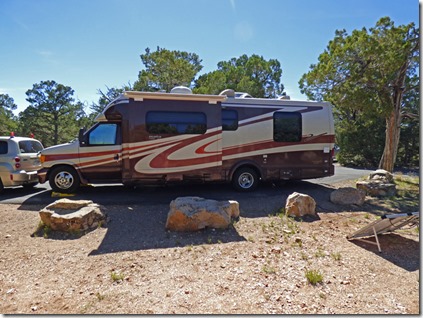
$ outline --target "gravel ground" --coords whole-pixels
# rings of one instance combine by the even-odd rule
[[[105,226],[84,234],[67,235],[51,232],[43,236],[42,231],[36,231],[39,220],[38,212],[43,206],[25,206],[0,204],[0,312],[4,314],[315,314],[419,314],[419,269],[420,259],[419,232],[415,227],[380,236],[381,254],[374,244],[358,241],[347,241],[346,236],[376,219],[382,211],[389,211],[389,207],[375,199],[367,198],[364,206],[347,208],[333,205],[323,199],[319,199],[317,216],[299,221],[276,214],[275,202],[266,210],[273,211],[270,215],[263,213],[264,201],[241,207],[241,217],[227,230],[208,229],[193,233],[175,233],[166,231],[164,227],[170,203],[156,204],[147,206],[135,205],[128,206],[116,205],[105,207],[111,221]],[[321,275],[321,281],[313,285],[307,279],[305,274]],[[279,208],[284,206],[285,198],[281,198]]]

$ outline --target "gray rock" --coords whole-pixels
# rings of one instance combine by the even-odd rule
[[[367,195],[375,197],[385,197],[394,196],[396,193],[396,185],[392,183],[388,183],[383,181],[372,179],[374,180],[364,181],[358,181],[356,184],[357,189],[359,189],[365,191]]]
[[[351,187],[343,187],[345,188],[340,188],[334,191],[330,194],[330,200],[332,203],[344,205],[352,205],[352,204],[361,206],[364,202],[365,200],[366,192],[362,190]]]
[[[368,178],[370,180],[374,180],[383,181],[386,183],[394,183],[394,178],[393,174],[383,169],[378,169],[377,171],[371,172]]]

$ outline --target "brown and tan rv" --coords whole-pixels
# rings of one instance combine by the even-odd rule
[[[42,170],[38,172],[40,184],[49,181],[53,191],[68,193],[76,191],[80,184],[95,183],[121,183],[125,185],[162,184],[174,182],[231,182],[235,188],[241,191],[249,191],[256,188],[259,181],[317,178],[334,175],[332,153],[334,146],[334,127],[331,104],[324,102],[296,101],[284,99],[258,99],[242,93],[240,98],[233,90],[225,90],[219,95],[208,95],[192,94],[189,89],[179,87],[169,93],[149,92],[125,92],[108,105],[96,119],[97,123],[89,129],[80,131],[79,139],[69,143],[46,148],[41,153]]]

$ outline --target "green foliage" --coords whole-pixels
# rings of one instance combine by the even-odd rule
[[[0,94],[0,135],[6,135],[6,136],[10,134],[10,132],[15,131],[17,127],[17,119],[12,112],[18,107],[14,102],[13,98],[12,98],[7,94]]]
[[[74,91],[70,87],[51,81],[43,81],[32,86],[34,87],[26,92],[27,100],[30,104],[24,111],[19,114],[19,130],[24,135],[32,133],[46,146],[55,145],[61,143],[68,142],[77,136],[81,120],[85,117],[84,108],[81,102],[75,102],[73,96]]]
[[[92,103],[90,106],[90,110],[93,112],[90,114],[90,118],[94,119],[97,115],[103,111],[106,106],[121,94],[125,91],[129,91],[134,89],[132,87],[128,82],[128,85],[123,86],[119,88],[114,87],[110,88],[106,86],[106,91],[104,92],[100,89],[97,90],[97,92],[100,96],[98,103]]]
[[[275,274],[277,272],[275,268],[269,264],[265,264],[262,268],[262,271],[267,274]]]
[[[51,233],[51,227],[45,224],[41,221],[40,220],[35,231],[32,235],[34,237],[39,237],[40,235],[44,237],[44,238],[48,238],[50,233]]]
[[[126,276],[122,273],[116,272],[117,271],[112,271],[111,273],[111,277],[112,281],[116,282],[123,281],[125,277]]]
[[[357,121],[371,121],[378,117],[386,121],[386,140],[380,164],[382,168],[391,171],[397,155],[400,127],[406,105],[405,96],[409,94],[416,96],[418,89],[417,81],[419,65],[419,30],[413,23],[396,27],[387,16],[379,20],[374,28],[355,30],[350,35],[344,30],[337,30],[334,39],[330,41],[325,51],[319,56],[317,64],[311,65],[309,73],[303,75],[299,82],[301,91],[314,100],[326,100],[332,103],[336,109],[337,122],[350,121],[355,125]],[[366,155],[358,154],[358,160],[366,160]],[[362,143],[372,143],[365,138]],[[371,135],[374,130],[369,130],[367,136]]]
[[[404,93],[403,101],[404,105],[402,108],[402,112],[403,120],[401,124],[401,128],[400,143],[397,156],[397,166],[402,167],[418,167],[420,164],[419,156],[420,144],[420,92],[418,88],[414,90],[410,90]],[[409,80],[408,85],[418,87],[420,83],[418,77],[414,77]]]
[[[193,91],[196,93],[209,94],[218,94],[223,90],[229,88],[239,92],[247,92],[255,97],[274,98],[282,94],[284,87],[280,82],[282,71],[279,61],[275,59],[271,59],[267,61],[262,57],[254,54],[249,57],[245,54],[237,58],[233,58],[228,61],[222,61],[218,63],[218,69],[200,76],[195,83],[195,87]]]
[[[333,252],[335,253],[331,253],[331,257],[336,261],[340,261],[341,259],[341,253],[337,252]]]
[[[339,163],[345,166],[377,167],[381,154],[382,156],[385,134],[385,125],[384,120],[376,117],[371,120],[360,114],[355,117],[355,120],[346,120],[336,123],[336,137],[337,143],[340,148],[337,158]]]
[[[305,276],[308,282],[309,283],[313,285],[323,282],[323,275],[317,270],[306,270]]]
[[[139,72],[138,80],[134,84],[134,90],[141,91],[163,91],[168,92],[175,86],[181,85],[189,87],[197,74],[202,68],[201,61],[198,55],[194,53],[190,53],[182,51],[170,51],[163,48],[157,47],[157,51],[151,52],[149,48],[145,48],[145,54],[141,54],[141,59],[146,69]]]

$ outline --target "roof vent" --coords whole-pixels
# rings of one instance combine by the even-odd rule
[[[192,90],[190,88],[183,86],[177,86],[171,89],[170,93],[177,94],[192,94]]]
[[[253,97],[249,94],[244,92],[236,92],[235,95],[236,98],[251,98]]]
[[[290,96],[286,95],[283,95],[278,98],[280,100],[290,100]]]
[[[235,93],[233,89],[226,89],[219,93],[220,96],[235,97]]]

